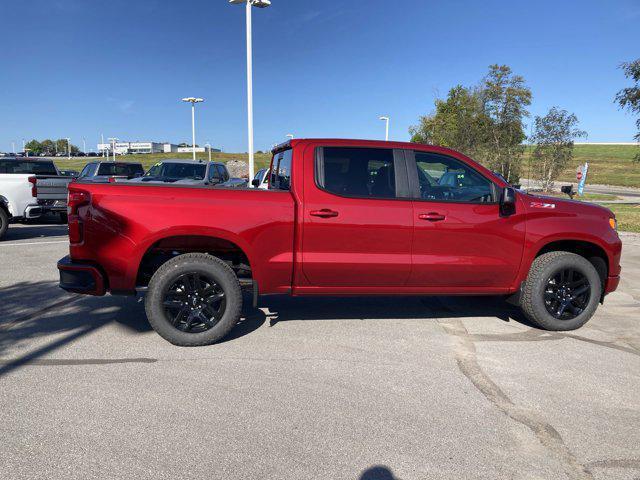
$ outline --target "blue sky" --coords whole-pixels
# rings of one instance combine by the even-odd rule
[[[254,11],[254,64],[256,149],[266,149],[292,132],[298,137],[335,137],[379,138],[385,134],[379,115],[391,116],[391,139],[409,140],[408,127],[432,109],[435,96],[444,96],[454,84],[477,84],[492,63],[507,64],[524,77],[533,92],[532,114],[543,114],[554,104],[577,114],[589,141],[633,141],[634,119],[613,105],[614,94],[628,83],[617,65],[640,56],[640,0],[529,1],[327,0],[272,0],[272,8]],[[246,151],[245,37],[243,9],[221,0],[24,0],[0,2],[2,46],[0,53],[0,151],[9,151],[13,140],[21,144],[22,138],[67,137],[79,145],[83,136],[93,149],[101,133],[129,140],[190,141],[190,108],[178,100],[185,96],[201,96],[207,99],[197,110],[198,144],[210,141],[228,151]]]

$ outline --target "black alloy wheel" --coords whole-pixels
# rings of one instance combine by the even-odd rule
[[[180,276],[164,291],[163,304],[167,318],[176,329],[186,333],[200,333],[210,330],[222,319],[226,309],[226,298],[224,290],[212,277],[198,272],[189,272]]]
[[[578,270],[570,268],[565,268],[556,272],[548,279],[544,294],[544,303],[547,310],[553,317],[559,320],[571,320],[575,318],[583,312],[589,304],[591,297],[591,286],[588,278]]]

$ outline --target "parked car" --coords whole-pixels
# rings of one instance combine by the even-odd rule
[[[31,212],[31,216],[26,218],[36,218],[35,212],[38,212],[38,216],[46,213],[53,213],[59,215],[62,220],[66,221],[67,198],[67,187],[73,178],[63,176],[52,160],[34,157],[9,160],[5,160],[4,169],[8,174],[17,175],[31,175],[32,192],[40,209]]]
[[[460,153],[441,147],[409,143],[350,140],[293,140],[274,148],[269,189],[199,189],[191,185],[123,184],[97,185],[76,182],[70,186],[69,200],[70,254],[58,263],[62,289],[93,295],[146,293],[145,306],[150,325],[164,338],[177,345],[207,345],[222,338],[238,323],[242,308],[241,288],[251,288],[256,306],[259,294],[313,295],[501,295],[520,305],[528,320],[548,330],[574,330],[588,321],[606,295],[616,289],[620,280],[621,241],[617,234],[615,214],[601,206],[555,198],[538,197],[516,190],[493,173]]]
[[[222,186],[231,188],[247,186],[247,182],[242,179],[232,179],[226,167],[223,163],[216,162],[185,160],[179,159],[173,159],[160,162],[151,167],[145,175],[132,181],[144,183],[154,182],[171,183],[186,185],[205,185]]]
[[[37,218],[42,215],[43,208],[38,203],[36,182],[39,175],[57,173],[54,167],[50,162],[32,159],[24,159],[16,157],[1,157],[0,162],[0,240],[5,234],[11,221]]]
[[[269,183],[269,175],[270,169],[266,168],[264,169],[260,169],[256,174],[253,179],[252,184],[255,188],[268,189]]]
[[[144,169],[141,163],[116,162],[110,161],[94,161],[87,164],[79,174],[77,179],[85,182],[106,183],[112,178],[131,179],[141,177],[144,173]]]
[[[86,154],[88,155],[86,156],[91,157],[96,157],[99,155],[95,152],[90,152]]]

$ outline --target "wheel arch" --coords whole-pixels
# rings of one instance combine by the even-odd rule
[[[139,256],[135,271],[136,287],[146,287],[150,279],[157,269],[169,260],[179,255],[189,253],[206,253],[225,261],[234,271],[239,278],[253,279],[255,274],[250,248],[241,238],[218,232],[199,232],[195,234],[191,234],[186,230],[171,231],[147,243]]]
[[[540,245],[528,266],[527,273],[535,259],[546,253],[554,251],[565,251],[579,255],[586,259],[593,265],[601,279],[603,289],[607,278],[610,266],[610,260],[606,251],[602,246],[595,242],[579,239],[554,239]]]

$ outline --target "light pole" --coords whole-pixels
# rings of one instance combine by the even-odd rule
[[[246,4],[246,31],[247,53],[247,97],[248,107],[247,111],[248,115],[248,144],[249,166],[249,178],[253,180],[254,174],[254,151],[253,118],[253,103],[252,46],[252,12],[251,7],[265,8],[271,5],[271,0],[228,0],[232,4]]]
[[[66,138],[68,147],[68,159],[71,159],[71,149],[70,138]]]
[[[204,102],[204,99],[200,98],[192,97],[182,98],[182,102],[191,103],[192,107],[192,146],[193,160],[196,160],[196,151],[195,128],[195,104],[198,103]]]
[[[204,145],[208,148],[208,154],[209,162],[213,161],[212,160],[211,149],[211,145],[209,142]]]
[[[389,139],[389,120],[390,120],[388,116],[380,116],[379,119],[386,122],[385,135],[385,141],[388,141]]]
[[[118,140],[119,139],[113,137],[108,139],[110,142],[112,146],[113,160],[115,163],[116,159],[116,153],[115,149],[116,147],[116,143]]]
[[[288,134],[285,136],[292,140],[294,137],[294,135],[292,134]]]
[[[104,147],[104,136],[105,135],[101,134],[101,139],[102,149],[102,157],[105,158],[105,153],[106,149]]]
[[[82,138],[83,144],[83,152],[86,153],[86,142],[85,138]]]
[[[12,151],[15,156],[16,151],[15,146],[15,142],[11,142],[12,146]]]

